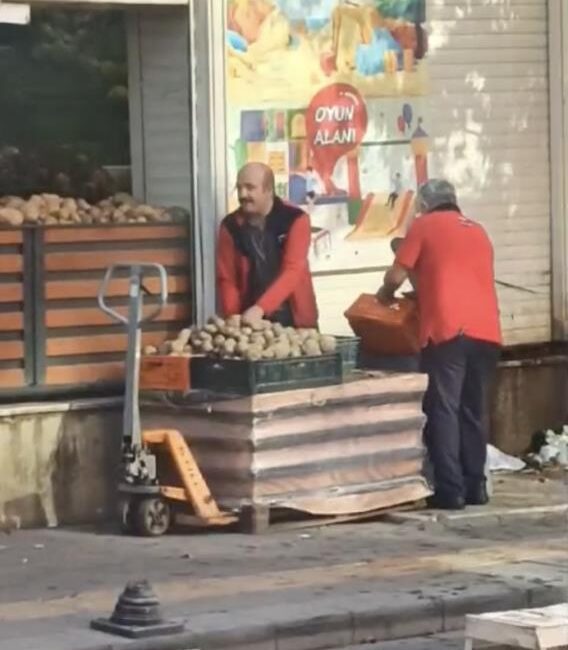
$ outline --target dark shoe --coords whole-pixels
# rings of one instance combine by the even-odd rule
[[[451,496],[439,494],[435,494],[427,499],[427,506],[432,509],[455,510],[463,510],[465,507],[465,499],[461,496]]]
[[[489,495],[488,495],[485,483],[483,483],[467,490],[466,497],[466,504],[474,506],[481,506],[485,505],[489,503]]]

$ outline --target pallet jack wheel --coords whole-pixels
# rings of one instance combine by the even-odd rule
[[[151,537],[157,537],[166,533],[170,526],[171,522],[171,508],[168,502],[158,496],[140,499],[137,504],[133,504],[132,518],[136,533],[142,536]]]

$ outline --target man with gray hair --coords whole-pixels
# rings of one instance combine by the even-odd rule
[[[417,291],[422,351],[422,366],[429,379],[423,406],[427,421],[424,431],[424,438],[433,471],[435,493],[430,502],[431,507],[460,510],[467,505],[485,505],[488,501],[484,474],[487,438],[487,386],[497,365],[501,336],[493,267],[493,248],[485,231],[480,224],[464,216],[459,208],[454,187],[446,180],[430,180],[419,188],[416,199],[417,216],[404,239],[397,247],[394,265],[387,271],[377,297],[383,304],[391,304],[397,289],[411,276]]]

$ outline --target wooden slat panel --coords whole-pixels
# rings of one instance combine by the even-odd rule
[[[17,388],[23,386],[25,382],[23,370],[16,368],[12,369],[0,369],[0,389]]]
[[[167,226],[161,225],[152,227],[146,226],[114,227],[100,228],[96,227],[90,228],[50,228],[45,230],[44,239],[45,243],[71,243],[95,241],[97,242],[106,241],[160,240],[169,239],[184,239],[187,235],[187,229],[182,226]]]
[[[178,266],[187,264],[188,260],[187,250],[168,250],[125,250],[82,252],[69,252],[47,253],[45,259],[45,270],[50,271],[73,271],[105,269],[113,263],[134,263],[138,262],[157,263],[165,265]]]
[[[0,283],[0,303],[19,302],[23,300],[23,287],[21,283]]]
[[[46,325],[48,328],[71,327],[76,327],[94,325],[107,325],[117,323],[98,308],[65,308],[63,309],[52,309],[47,311],[46,318]],[[166,305],[162,311],[155,320],[160,322],[169,321],[181,321],[188,322],[190,317],[190,310],[188,304],[173,304],[171,305]],[[149,305],[144,308],[145,313],[151,312],[153,306]],[[116,309],[126,315],[127,307],[121,307]]]
[[[101,280],[74,280],[70,281],[58,280],[46,282],[46,299],[95,298],[98,294],[99,289],[101,285]],[[190,288],[189,278],[185,275],[181,276],[176,276],[168,275],[168,290],[169,294],[185,293],[189,292]],[[128,296],[129,279],[116,279],[109,286],[107,292],[108,297]],[[148,278],[144,280],[144,284],[150,292],[155,293],[159,291],[159,278]]]
[[[23,260],[21,255],[15,254],[0,254],[0,273],[17,273],[22,271],[23,265]]]
[[[0,230],[0,244],[6,245],[7,244],[18,244],[22,243],[23,239],[23,235],[22,231],[18,230]]]
[[[127,346],[127,336],[122,334],[104,335],[94,336],[83,336],[73,337],[51,338],[46,341],[46,353],[48,357],[52,357],[101,353],[121,352],[126,350]],[[158,331],[160,332],[147,332],[143,334],[143,345],[152,345],[157,346],[173,335],[175,336],[177,332]]]
[[[15,360],[22,359],[24,354],[24,347],[22,341],[0,341],[0,360]]]
[[[124,375],[124,364],[120,362],[108,362],[99,364],[95,363],[47,367],[46,373],[45,383],[49,385],[84,384],[92,384],[98,381],[118,381],[122,379]]]
[[[0,331],[20,331],[23,327],[23,313],[8,312],[10,313],[0,313]]]

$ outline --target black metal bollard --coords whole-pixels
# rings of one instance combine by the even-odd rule
[[[144,580],[128,583],[119,597],[112,614],[108,619],[99,618],[91,621],[91,628],[98,631],[130,638],[143,638],[180,633],[184,628],[184,623],[180,621],[165,620],[162,611],[159,601],[148,581]]]

